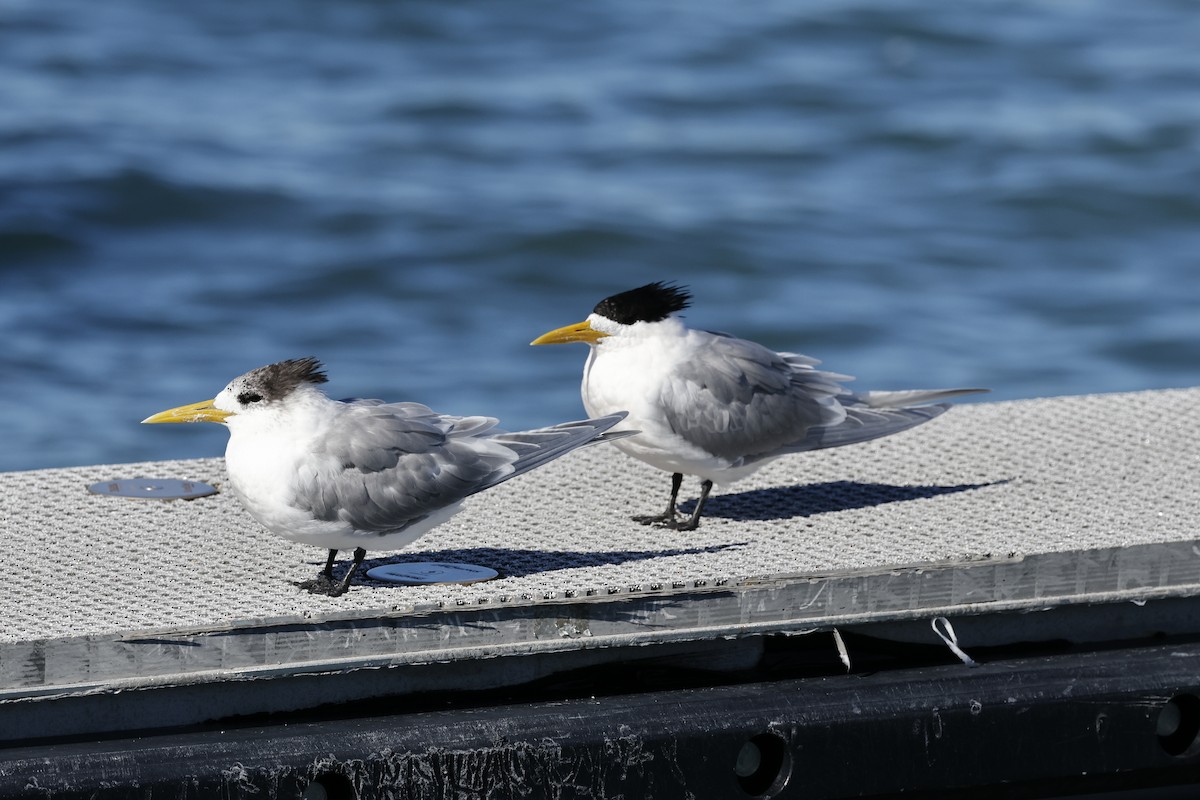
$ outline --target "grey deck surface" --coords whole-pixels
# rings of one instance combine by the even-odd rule
[[[877,619],[926,620],[933,616],[1188,596],[1200,593],[1200,388],[1125,394],[962,405],[919,429],[875,442],[779,459],[743,482],[716,490],[699,531],[683,533],[646,528],[628,518],[664,506],[670,478],[603,445],[580,451],[468,501],[464,512],[400,553],[368,552],[368,566],[389,561],[464,561],[496,568],[500,579],[470,586],[403,587],[361,579],[340,599],[308,595],[293,585],[320,570],[325,551],[283,541],[256,525],[229,492],[190,501],[132,500],[88,494],[88,484],[118,477],[182,478],[224,484],[220,458],[0,474],[0,550],[6,561],[0,592],[0,701],[119,688],[531,653],[603,648],[607,645],[697,640],[756,632],[809,630]],[[698,482],[688,478],[681,497],[695,498]]]

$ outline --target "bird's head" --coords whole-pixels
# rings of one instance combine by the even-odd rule
[[[534,340],[531,345],[579,342],[595,345],[606,337],[619,335],[640,324],[651,324],[668,319],[673,314],[690,306],[691,295],[685,288],[662,282],[655,282],[610,296],[599,302],[588,317],[582,322],[553,330]]]
[[[307,358],[287,360],[255,369],[236,378],[227,385],[214,399],[170,409],[148,417],[142,423],[227,422],[230,417],[251,414],[277,407],[301,389],[326,382],[327,378],[319,361],[311,356]]]

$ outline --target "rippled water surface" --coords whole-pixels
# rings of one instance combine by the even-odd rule
[[[1186,2],[847,2],[508,4],[286,0],[176,4],[139,0],[4,0],[0,18],[0,470],[219,454],[226,436],[217,426],[139,427],[148,413],[213,396],[233,375],[274,360],[312,354],[328,363],[333,394],[419,400],[447,412],[496,414],[510,429],[576,418],[583,347],[528,348],[536,334],[583,318],[602,296],[659,278],[690,284],[697,298],[690,321],[814,355],[868,387],[991,385],[994,399],[1200,385],[1200,15]]]

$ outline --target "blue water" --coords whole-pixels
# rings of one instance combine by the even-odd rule
[[[934,3],[891,0],[753,3],[477,3],[281,0],[164,3],[153,0],[2,0],[0,25],[0,471],[220,454],[226,434],[216,426],[139,427],[138,420],[166,407],[209,398],[237,373],[283,358],[314,354],[328,363],[333,394],[420,400],[446,412],[495,414],[511,429],[576,418],[583,347],[527,347],[544,330],[582,319],[602,296],[659,278],[690,284],[697,298],[689,320],[816,356],[867,388],[986,385],[995,399],[1200,385],[1200,15],[1183,0]]]

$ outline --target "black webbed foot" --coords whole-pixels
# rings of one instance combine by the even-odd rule
[[[633,516],[631,519],[641,524],[666,529],[678,531],[688,531],[697,529],[699,525],[699,518],[694,516],[680,519],[677,515],[668,516],[664,514],[656,515]]]
[[[676,515],[672,513],[669,515],[664,513],[655,515],[636,515],[631,517],[632,520],[644,525],[651,525],[663,527],[671,527],[676,521]]]
[[[696,530],[699,526],[702,510],[712,488],[712,480],[705,479],[701,485],[701,494],[691,515],[682,519],[677,516],[676,505],[677,497],[682,475],[677,473],[673,475],[671,499],[667,511],[659,515],[633,516],[633,520],[642,524],[678,531],[689,531]]]
[[[345,592],[347,588],[342,581],[332,579],[322,574],[320,574],[312,579],[296,583],[299,588],[307,591],[312,594],[323,595],[333,597],[339,596]]]
[[[331,549],[324,570],[312,579],[296,583],[298,587],[311,593],[333,597],[337,597],[348,591],[352,579],[364,560],[366,552],[362,547],[354,550],[354,558],[345,576],[339,581],[333,579],[332,568],[338,551]]]
[[[676,504],[683,477],[682,473],[674,473],[672,477],[672,488],[667,508],[663,513],[655,515],[633,515],[632,520],[641,524],[674,529],[677,524],[677,517]]]

